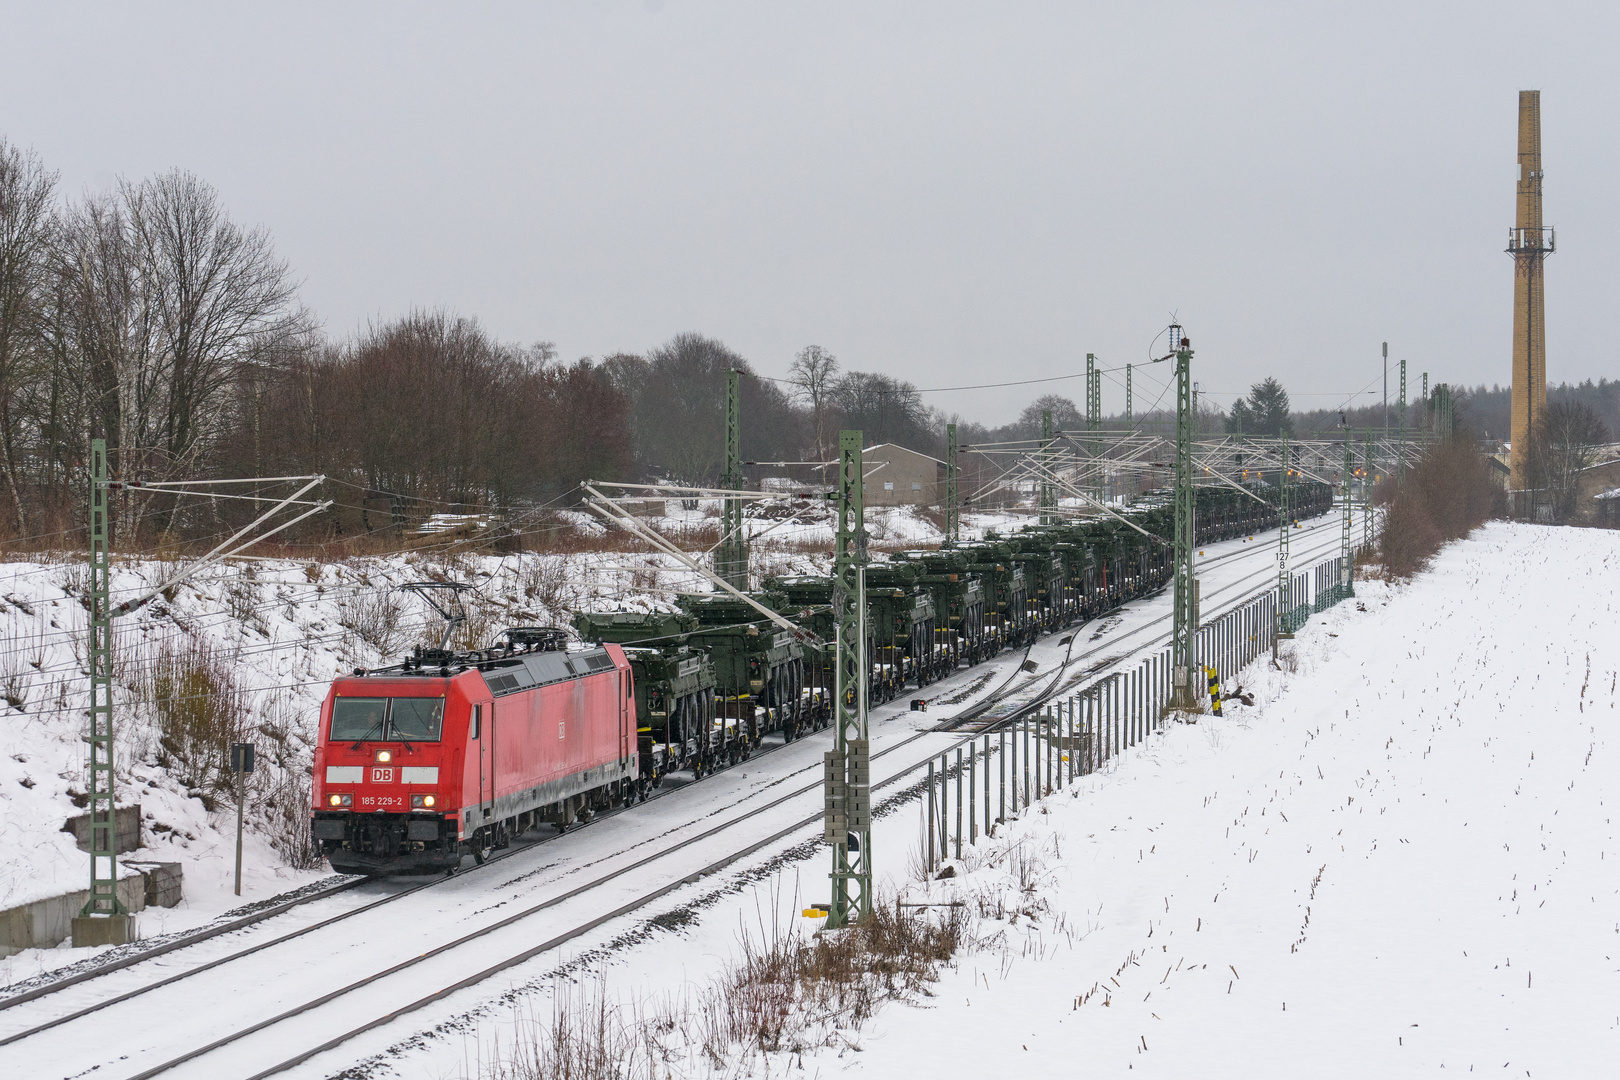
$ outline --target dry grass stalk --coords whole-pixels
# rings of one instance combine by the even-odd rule
[[[244,740],[250,728],[246,693],[236,684],[231,659],[205,642],[189,638],[164,638],[145,672],[144,690],[156,711],[158,763],[209,804],[215,795],[233,790],[233,778],[227,768],[229,745]]]

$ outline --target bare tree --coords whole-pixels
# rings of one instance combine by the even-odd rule
[[[92,196],[66,210],[62,216],[51,288],[49,330],[53,400],[79,395],[78,410],[68,409],[51,437],[78,450],[90,437],[106,439],[110,466],[116,476],[131,477],[147,467],[147,451],[154,445],[162,378],[152,320],[127,214],[117,195]],[[115,529],[133,531],[145,504],[143,500],[122,499],[120,517],[111,523]]]
[[[163,369],[165,398],[160,435],[161,448],[176,465],[187,463],[202,439],[218,434],[224,396],[242,365],[266,337],[282,333],[298,318],[292,303],[295,289],[287,264],[275,256],[267,232],[243,229],[228,218],[213,188],[189,173],[174,171],[138,184],[123,182],[120,192],[127,214]]]
[[[848,372],[835,383],[830,396],[831,403],[843,414],[845,424],[861,430],[867,444],[891,442],[921,450],[933,447],[937,436],[930,430],[928,413],[913,383],[874,373]]]
[[[20,442],[23,436],[23,400],[40,375],[39,333],[49,265],[53,219],[53,199],[57,178],[33,152],[25,152],[0,139],[0,467],[13,505],[16,528],[26,534],[26,511],[19,474]]]
[[[1042,412],[1051,411],[1054,429],[1058,431],[1076,431],[1085,428],[1085,418],[1073,400],[1056,394],[1047,394],[1039,397],[1023,410],[1017,422],[1018,426],[1026,432],[1026,437],[1033,438],[1039,437],[1042,425]]]
[[[1581,472],[1596,462],[1599,450],[1608,440],[1610,433],[1592,406],[1576,402],[1555,402],[1549,406],[1531,436],[1527,470],[1536,510],[1545,506],[1548,515],[1557,522],[1569,522],[1577,516]]]
[[[816,461],[828,461],[825,435],[824,412],[837,381],[839,365],[837,358],[818,345],[811,345],[799,351],[789,370],[789,383],[795,387],[795,397],[808,404],[812,414],[816,443]]]

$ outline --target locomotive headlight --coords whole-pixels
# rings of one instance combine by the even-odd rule
[[[431,808],[436,805],[436,796],[433,794],[412,794],[411,799],[412,809]]]
[[[385,749],[377,751],[375,760],[379,763],[387,763],[391,761],[392,757],[391,751]]]
[[[333,794],[328,797],[329,805],[335,807],[343,807],[352,805],[352,795],[348,794]]]

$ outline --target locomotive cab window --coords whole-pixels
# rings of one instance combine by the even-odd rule
[[[387,708],[387,698],[349,698],[337,698],[334,703],[330,728],[330,738],[332,742],[351,741],[380,740],[384,737]]]
[[[444,707],[444,698],[344,698],[334,701],[329,738],[331,742],[400,741],[436,742],[440,740]]]
[[[391,702],[389,726],[391,740],[424,741],[436,741],[440,739],[445,700],[441,698],[393,698]]]

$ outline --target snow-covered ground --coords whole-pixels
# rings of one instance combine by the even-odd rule
[[[1405,584],[1359,583],[1357,599],[1311,621],[1277,671],[1265,660],[1243,675],[1257,706],[1170,731],[1030,816],[966,862],[980,869],[932,886],[937,895],[991,895],[1011,890],[1002,844],[1041,855],[1035,889],[1012,900],[1028,912],[994,946],[966,955],[923,1006],[888,1009],[858,1037],[860,1051],[818,1059],[815,1071],[875,1076],[1094,1075],[1351,1077],[1467,1074],[1550,1077],[1613,1077],[1620,1054],[1620,851],[1612,818],[1620,799],[1616,698],[1620,533],[1493,523],[1442,553],[1432,570]]]
[[[617,896],[685,873],[819,808],[814,782],[828,733],[824,732],[641,807],[517,854],[513,859],[444,882],[408,901],[274,950],[97,1015],[89,1028],[65,1027],[28,1044],[29,1062],[71,1072],[106,1060],[101,1033],[116,1031],[124,1067],[137,1070],[198,1036],[163,1020],[183,1012],[201,1029],[220,1035],[258,1016],[332,987],[335,975],[353,978],[574,887],[641,854],[669,847],[679,834],[733,820],[737,825],[679,856],[572,901],[572,908],[599,911]],[[804,901],[825,898],[824,860],[806,828],[722,874],[702,880],[582,938],[309,1062],[294,1075],[323,1076],[347,1063],[381,1054],[378,1074],[450,1076],[512,1034],[510,1002],[542,1011],[554,973],[604,965],[615,988],[636,995],[698,994],[735,954],[740,927],[814,928],[797,914]],[[158,974],[232,952],[287,927],[266,926],[109,977],[6,1014],[8,1032],[147,982]],[[1207,599],[1224,604],[1273,580],[1270,544],[1237,540],[1212,547],[1203,565]],[[1163,596],[1130,607],[1089,629],[1076,656],[1088,664],[1151,647],[1169,605]],[[882,707],[874,716],[874,779],[915,764],[950,742],[948,735],[930,734],[901,753],[887,753],[938,717],[907,712],[903,702]],[[412,995],[454,979],[438,967],[404,974],[393,988],[346,998],[322,1023],[354,1023],[395,1007],[391,994]],[[1020,667],[1021,653],[1009,654],[932,688],[935,696],[959,697],[967,687],[998,683]],[[903,872],[916,827],[906,808],[879,821],[878,848]],[[283,1038],[272,1030],[229,1052],[235,1061],[291,1051],[289,1043],[313,1037],[301,1026]],[[1295,551],[1337,550],[1338,523],[1329,517],[1311,523],[1295,540]],[[482,565],[485,597],[525,597],[496,560]],[[505,935],[527,942],[576,916],[560,906]],[[1035,681],[1044,682],[1067,648],[1055,638],[1034,648]],[[490,938],[487,944],[446,958],[465,968],[506,955],[503,940]],[[296,608],[307,621],[333,598],[301,594]],[[767,813],[759,805],[803,785],[812,790]],[[298,576],[263,588],[298,590],[305,571],[289,566],[276,571]],[[367,886],[319,908],[354,905],[373,889]],[[220,1060],[194,1062],[194,1075],[219,1075]],[[290,921],[299,926],[317,916],[313,905]],[[372,584],[367,597],[381,591],[381,571],[374,567]],[[565,566],[568,574],[587,572],[577,556]],[[595,570],[631,557],[611,554]],[[440,1037],[423,1040],[414,1032],[435,1029]],[[337,667],[352,662],[335,655],[326,661]],[[704,1060],[691,1046],[691,1062]]]
[[[186,899],[178,909],[151,909],[137,917],[144,938],[194,927],[232,908],[304,885],[328,872],[300,865],[295,821],[307,817],[307,780],[319,704],[335,674],[393,661],[414,642],[436,639],[441,622],[393,586],[427,577],[470,582],[468,643],[486,644],[501,627],[518,624],[566,624],[577,610],[644,609],[668,604],[676,591],[707,591],[706,582],[661,554],[606,551],[559,555],[465,556],[447,552],[323,563],[247,558],[213,569],[119,622],[116,636],[119,805],[141,804],[144,847],[125,859],[182,863]],[[85,569],[82,554],[54,560],[0,563],[0,725],[7,747],[0,759],[0,910],[87,887],[88,857],[61,828],[68,817],[82,812],[86,779]],[[208,747],[175,746],[154,703],[154,678],[165,666],[203,656],[219,668],[243,709],[241,737],[259,745],[259,767],[249,786],[243,895],[233,895],[235,799],[220,783],[217,756]],[[746,522],[757,539],[756,567],[762,575],[825,572],[827,560],[812,547],[832,543],[825,507],[792,508],[783,503],[776,518],[759,511]],[[881,545],[938,545],[939,529],[913,507],[872,510],[868,520]],[[172,576],[179,564],[136,560],[115,563],[114,600],[130,599]],[[0,986],[79,958],[85,953],[64,947],[0,958]],[[713,524],[719,504],[703,503],[688,512],[671,500],[669,516],[653,522],[669,534]],[[964,532],[1015,528],[1026,520],[1014,514],[971,515]],[[581,530],[606,531],[586,515],[574,515]]]
[[[1620,534],[1495,523],[1443,552],[1432,570],[1406,583],[1358,582],[1358,597],[1312,619],[1274,668],[1267,657],[1239,676],[1257,704],[1170,729],[980,842],[949,881],[916,880],[917,806],[878,820],[875,841],[884,893],[969,903],[977,939],[922,1000],[886,1008],[858,1029],[820,1030],[805,1052],[710,1059],[701,1046],[717,980],[751,943],[815,929],[796,909],[825,895],[825,848],[799,847],[664,914],[621,925],[611,943],[567,950],[551,978],[514,971],[471,996],[487,1003],[437,1022],[435,1038],[354,1045],[380,1076],[480,1076],[551,1024],[556,1001],[575,1008],[601,994],[621,1006],[620,1019],[685,1023],[658,1036],[670,1075],[1064,1076],[1082,1075],[1371,1077],[1463,1073],[1570,1077],[1609,1076],[1620,1044],[1620,872],[1606,857],[1615,835],[1609,803],[1620,798],[1611,738],[1620,668],[1613,583],[1620,579]]]

